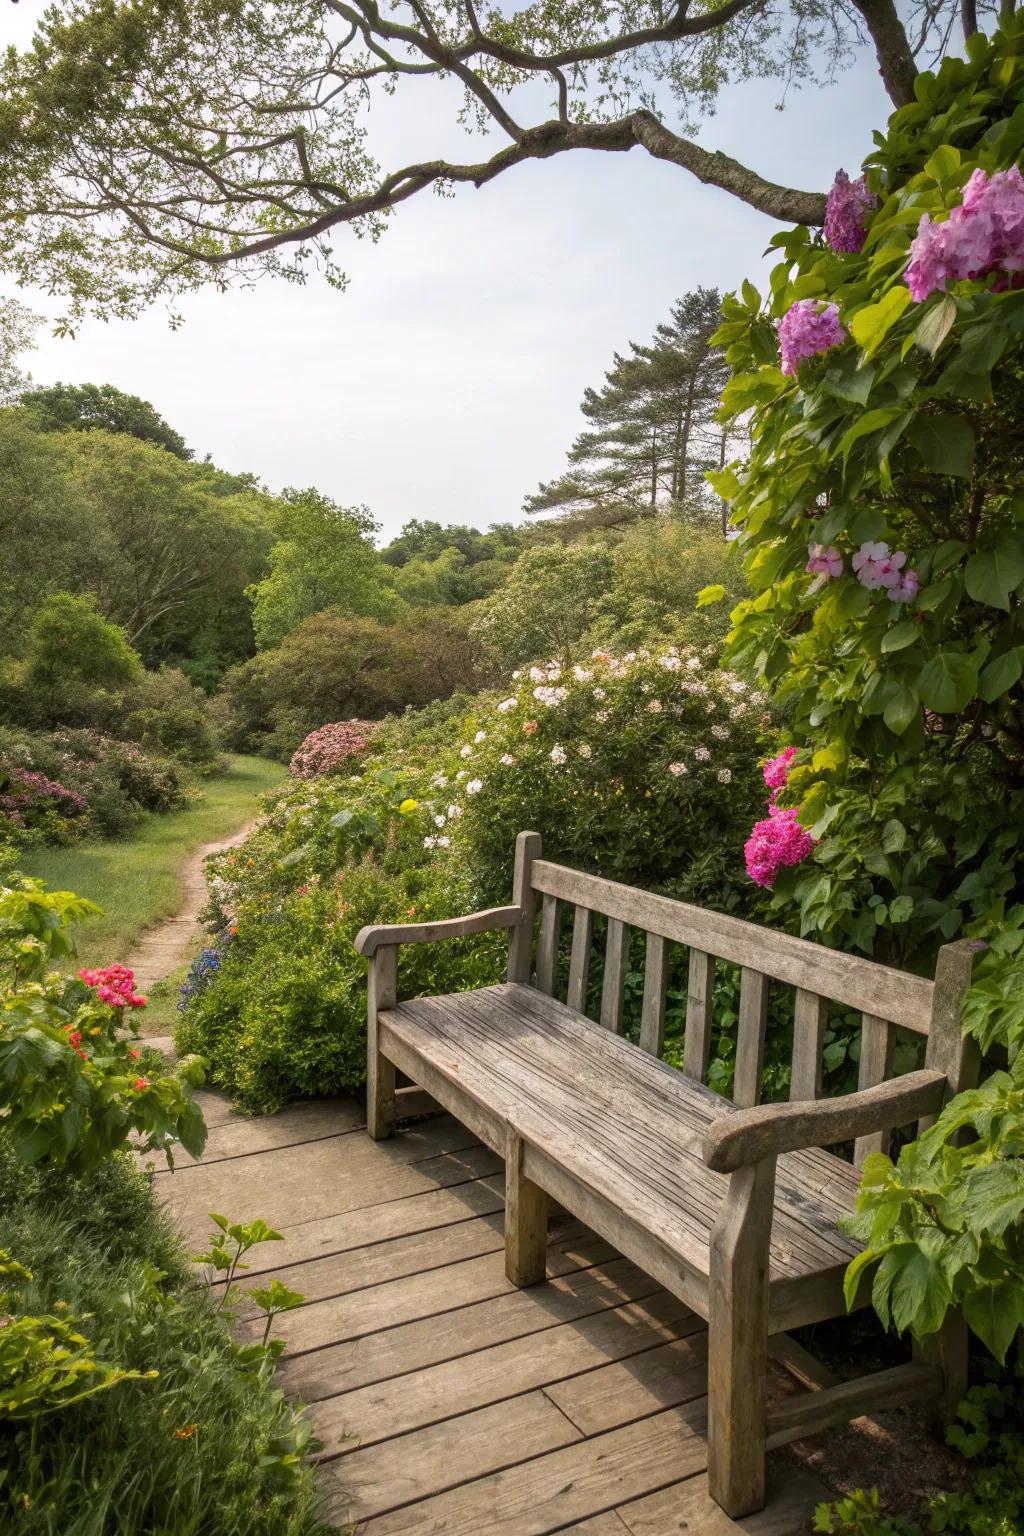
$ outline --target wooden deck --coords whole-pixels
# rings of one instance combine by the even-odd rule
[[[786,1453],[774,1455],[772,1493],[765,1513],[733,1523],[708,1499],[705,1480],[706,1332],[700,1319],[573,1219],[557,1217],[548,1256],[549,1284],[518,1292],[503,1277],[503,1164],[450,1116],[419,1122],[378,1144],[364,1133],[362,1108],[350,1100],[301,1104],[273,1118],[240,1121],[217,1095],[202,1094],[211,1135],[201,1163],[182,1158],[176,1172],[157,1174],[157,1187],[194,1243],[206,1237],[211,1209],[243,1221],[259,1215],[283,1231],[286,1241],[257,1251],[248,1278],[274,1274],[306,1295],[306,1304],[278,1321],[288,1346],[278,1378],[286,1389],[313,1405],[331,1519],[363,1536],[675,1536],[684,1531],[706,1536],[785,1536],[804,1529],[824,1488]],[[240,1328],[255,1333],[258,1325],[243,1314]]]

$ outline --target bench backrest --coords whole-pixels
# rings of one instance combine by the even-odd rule
[[[741,977],[733,1098],[740,1107],[754,1106],[760,1098],[770,982],[795,988],[794,1029],[790,1097],[799,1101],[820,1097],[828,1006],[831,1001],[862,1015],[858,1087],[874,1087],[890,1076],[895,1032],[898,1026],[926,1037],[926,1066],[946,1073],[953,1093],[972,1085],[978,1073],[977,1053],[961,1033],[960,1009],[978,942],[962,939],[941,948],[933,981],[758,925],[543,860],[539,834],[523,832],[517,840],[513,901],[522,907],[528,918],[511,940],[509,979],[528,982],[549,995],[554,994],[560,937],[568,907],[573,909],[572,939],[566,1003],[585,1013],[596,913],[607,919],[599,1024],[622,1033],[624,988],[632,930],[647,935],[639,1047],[659,1057],[663,1050],[669,944],[682,944],[690,950],[683,1072],[705,1082],[710,1058],[715,961],[739,966]],[[872,1150],[888,1150],[886,1132],[860,1139],[854,1153],[859,1164]],[[539,906],[540,930],[534,958],[531,941]]]

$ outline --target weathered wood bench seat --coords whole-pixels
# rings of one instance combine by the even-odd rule
[[[929,1396],[936,1401],[961,1395],[965,1350],[962,1325],[950,1326],[930,1357],[767,1409],[767,1349],[771,1335],[845,1313],[842,1277],[858,1246],[838,1230],[838,1219],[854,1209],[860,1170],[827,1148],[854,1140],[857,1164],[872,1150],[887,1147],[890,1129],[934,1116],[948,1094],[967,1084],[976,1065],[959,1029],[959,1002],[969,978],[973,946],[946,945],[933,983],[744,922],[543,862],[536,833],[518,838],[512,906],[454,921],[363,929],[356,946],[370,958],[368,1124],[376,1139],[389,1135],[397,1115],[419,1107],[423,1089],[506,1159],[506,1269],[518,1286],[543,1282],[549,1203],[555,1199],[709,1322],[708,1476],[711,1494],[734,1517],[765,1503],[765,1449],[875,1408]],[[503,927],[511,934],[508,982],[467,993],[398,1002],[397,961],[400,944],[432,941]],[[711,1045],[713,980],[716,959],[742,967],[733,1104],[704,1085]],[[790,1103],[759,1106],[769,981],[797,988]],[[839,1099],[820,1100],[822,1046],[829,1000],[863,1013],[859,1091]],[[661,1062],[669,942],[687,944],[690,954],[683,1072]],[[640,1049],[621,1036],[630,928],[647,933]],[[886,1082],[896,1025],[928,1036],[924,1069]],[[585,1013],[595,912],[608,918],[600,1019]],[[562,908],[575,906],[567,1001],[553,997]],[[396,1068],[419,1087],[396,1090]]]

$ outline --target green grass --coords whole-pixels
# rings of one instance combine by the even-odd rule
[[[283,780],[283,767],[260,757],[236,756],[225,774],[203,782],[201,802],[184,810],[164,815],[146,814],[126,841],[85,843],[66,849],[27,850],[21,861],[23,873],[44,880],[50,888],[71,890],[101,906],[105,915],[82,924],[77,934],[78,964],[87,965],[124,960],[144,930],[177,912],[181,903],[180,868],[189,855],[202,845],[228,836],[258,812],[257,796]]]

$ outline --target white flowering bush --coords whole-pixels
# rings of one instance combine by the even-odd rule
[[[738,676],[715,668],[711,655],[671,648],[614,655],[598,650],[585,664],[532,666],[514,675],[506,696],[473,718],[448,762],[424,788],[420,813],[424,846],[438,857],[455,855],[479,885],[480,899],[507,899],[512,841],[526,827],[543,833],[546,854],[621,880],[662,888],[719,906],[732,906],[743,883],[743,844],[763,794],[758,764],[769,744],[765,699]]]

